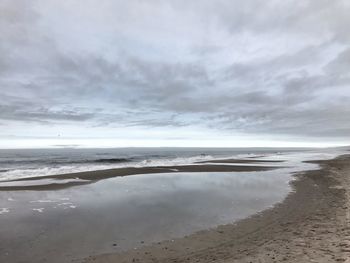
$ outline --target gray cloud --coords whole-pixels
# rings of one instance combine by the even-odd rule
[[[0,105],[0,119],[5,120],[12,120],[24,122],[35,122],[44,123],[52,121],[85,121],[92,118],[94,115],[90,113],[81,113],[72,109],[68,110],[52,110],[45,108],[39,107],[39,108],[34,105],[27,103],[11,105]]]
[[[349,14],[350,8],[348,1],[304,1],[300,4],[293,1],[218,1],[178,1],[174,2],[152,1],[106,1],[103,6],[99,1],[81,1],[5,0],[0,2],[0,122],[14,133],[23,128],[23,122],[31,127],[49,124],[67,128],[67,133],[77,134],[88,127],[92,137],[95,129],[106,128],[110,134],[123,127],[135,127],[156,129],[203,127],[212,131],[213,137],[224,134],[279,135],[302,137],[307,141],[311,136],[323,141],[325,137],[348,141],[350,129],[350,75],[350,39],[346,29],[350,22]],[[47,135],[43,127],[42,138]]]

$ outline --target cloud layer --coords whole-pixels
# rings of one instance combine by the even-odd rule
[[[28,132],[38,139],[63,134],[69,138],[96,137],[125,138],[131,139],[152,133],[165,139],[174,138],[177,131],[187,140],[203,132],[210,137],[248,135],[252,138],[283,138],[287,140],[350,142],[350,36],[347,31],[350,24],[350,2],[345,0],[293,1],[260,1],[256,0],[240,1],[232,0],[164,1],[154,0],[106,1],[2,0],[0,6],[0,123],[3,128],[0,133],[3,138],[28,136]]]

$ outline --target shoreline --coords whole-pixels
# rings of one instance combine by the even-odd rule
[[[267,166],[272,161],[266,161],[260,160],[256,162],[253,160],[234,160],[228,159],[221,163],[216,163],[215,160],[212,164],[208,163],[202,163],[185,165],[167,166],[141,167],[131,167],[82,172],[36,177],[29,177],[10,180],[0,182],[0,191],[10,191],[33,190],[38,191],[53,190],[57,190],[75,186],[93,183],[105,179],[134,175],[164,173],[195,172],[253,172],[266,171],[283,168],[282,166]],[[55,182],[45,184],[21,185],[21,182],[33,182],[48,179],[53,179]],[[14,183],[18,181],[18,185],[10,186],[2,186],[1,183]],[[263,166],[253,165],[256,164],[262,164],[264,163],[268,164]],[[77,180],[75,181],[64,182],[64,180]],[[253,164],[251,165],[239,165],[241,164]]]
[[[288,195],[284,201],[267,210],[233,224],[220,226],[214,229],[201,231],[186,237],[170,241],[165,241],[138,249],[119,253],[91,256],[83,261],[100,263],[119,262],[141,262],[145,263],[162,262],[287,262],[350,262],[350,210],[349,206],[350,198],[350,155],[343,155],[331,160],[314,162],[320,165],[320,170],[302,172],[294,175],[296,179],[290,183],[294,191]]]

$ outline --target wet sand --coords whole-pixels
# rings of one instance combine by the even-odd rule
[[[164,242],[121,253],[109,254],[88,257],[84,262],[108,263],[113,262],[140,262],[144,263],[157,262],[270,262],[350,262],[350,156],[346,155],[327,161],[320,161],[321,170],[300,173],[296,175],[297,180],[291,183],[295,191],[286,198],[283,203],[277,205],[273,208],[240,221],[236,224],[221,226],[215,229],[202,231],[184,238]]]
[[[200,164],[211,163],[218,163],[223,164],[227,163],[234,164],[258,164],[263,163],[261,164],[274,163],[278,163],[285,162],[282,160],[272,160],[254,159],[223,159],[217,160],[217,159],[215,160],[210,160],[197,162],[195,162]]]
[[[197,165],[166,166],[148,167],[134,167],[120,168],[104,170],[55,175],[44,176],[40,177],[31,177],[8,181],[5,182],[18,182],[18,185],[12,186],[0,185],[0,191],[9,191],[32,190],[40,191],[65,189],[64,188],[93,183],[105,179],[132,175],[143,174],[168,173],[181,172],[252,172],[273,170],[282,167],[266,166],[259,166],[249,165],[251,166],[237,165],[211,164],[199,164]],[[45,184],[40,183],[31,185],[26,185],[25,182],[30,182],[44,180],[47,179],[52,179],[57,181]],[[248,160],[244,162],[253,164],[256,162]],[[75,181],[66,181],[64,180],[77,180]],[[227,161],[228,164],[231,161]]]

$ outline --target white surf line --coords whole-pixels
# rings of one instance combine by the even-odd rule
[[[58,204],[58,206],[62,206],[73,205],[73,203],[69,202],[65,202],[67,203],[62,203]]]
[[[0,216],[2,214],[9,213],[10,212],[9,208],[0,208]]]
[[[59,201],[49,200],[33,200],[35,201],[30,201],[30,203],[56,203]]]
[[[42,213],[43,212],[45,208],[33,208],[32,210],[37,212]]]
[[[66,202],[64,203],[59,203],[58,206],[64,208],[62,209],[72,208],[70,209],[75,209],[77,206],[74,204],[70,202]]]

